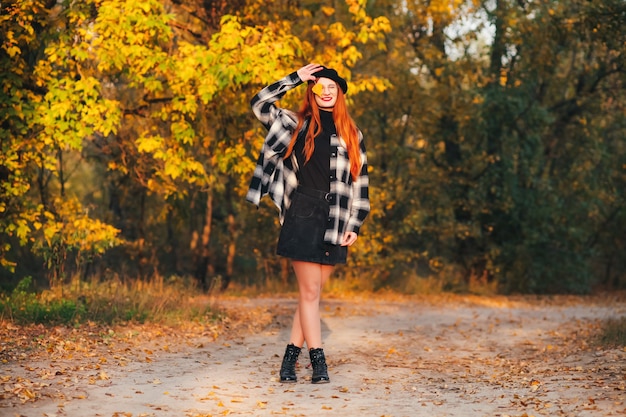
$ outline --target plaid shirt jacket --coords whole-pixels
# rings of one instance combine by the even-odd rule
[[[283,223],[285,214],[290,205],[292,194],[298,186],[296,174],[298,167],[294,152],[288,159],[283,159],[293,133],[297,126],[297,117],[294,112],[277,107],[274,103],[288,91],[303,83],[295,71],[289,75],[265,88],[252,98],[251,105],[253,112],[268,131],[257,162],[247,195],[246,200],[258,206],[262,197],[268,194],[279,210],[280,223]],[[359,130],[359,142],[362,166],[357,181],[352,181],[349,158],[345,142],[337,135],[331,135],[330,184],[330,205],[328,223],[324,238],[327,243],[340,244],[345,232],[353,231],[357,234],[370,209],[368,190],[369,183],[368,178],[366,151],[362,134]]]

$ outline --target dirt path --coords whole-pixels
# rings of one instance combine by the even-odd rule
[[[626,350],[599,350],[588,344],[601,319],[626,315],[626,302],[595,302],[574,298],[545,302],[499,298],[455,298],[444,300],[423,299],[419,301],[323,300],[323,334],[331,384],[311,385],[307,360],[301,356],[298,384],[288,385],[277,383],[277,372],[288,334],[295,301],[280,299],[233,300],[221,302],[224,309],[269,317],[265,326],[250,333],[242,328],[214,341],[210,334],[192,338],[178,338],[160,334],[152,335],[150,347],[121,349],[119,345],[83,352],[77,348],[75,356],[54,359],[54,354],[31,361],[7,361],[0,369],[5,391],[22,377],[22,384],[47,383],[37,401],[16,402],[6,396],[0,400],[0,416],[50,417],[57,416],[178,416],[189,417],[235,415],[258,416],[457,416],[609,416],[626,415]]]

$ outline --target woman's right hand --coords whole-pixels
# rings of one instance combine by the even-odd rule
[[[303,82],[312,81],[316,81],[316,77],[311,75],[323,69],[322,65],[312,63],[304,66],[297,71],[298,76]]]

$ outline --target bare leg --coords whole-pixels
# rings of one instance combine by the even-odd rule
[[[304,334],[300,322],[300,311],[299,306],[296,309],[293,319],[290,339],[290,343],[292,343],[296,346],[301,347],[304,345]]]
[[[322,347],[321,334],[321,327],[319,306],[322,288],[329,278],[335,266],[299,261],[292,262],[299,286],[299,299],[298,306],[295,313],[291,333],[290,342],[299,347],[303,346],[305,340],[309,349]]]

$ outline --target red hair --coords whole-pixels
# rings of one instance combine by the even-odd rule
[[[337,88],[337,98],[333,110],[333,118],[338,135],[343,139],[346,144],[350,163],[350,170],[353,181],[360,175],[361,165],[358,128],[348,112],[344,94],[341,88]],[[319,108],[314,98],[314,94],[312,90],[313,83],[309,83],[304,100],[298,114],[298,123],[286,152],[285,159],[291,155],[301,129],[306,119],[310,118],[304,145],[305,161],[308,161],[312,155],[314,150],[314,139],[321,131],[321,122],[319,112]]]

